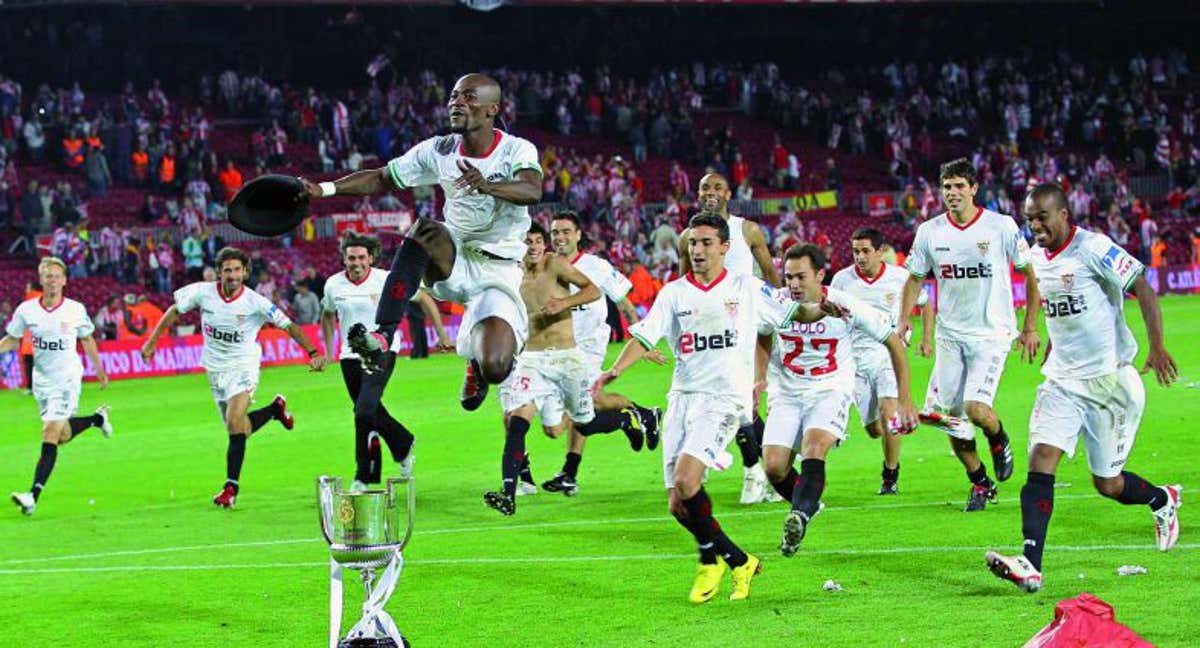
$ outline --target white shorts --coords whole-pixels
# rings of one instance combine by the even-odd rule
[[[804,431],[811,429],[819,429],[833,434],[841,444],[847,437],[846,428],[852,399],[850,395],[835,390],[821,390],[798,396],[794,395],[784,396],[771,395],[768,399],[768,414],[765,425],[763,446],[788,447],[799,453]]]
[[[724,470],[733,459],[724,450],[736,433],[741,423],[748,415],[746,399],[705,393],[686,393],[670,392],[668,396],[668,404],[664,419],[661,439],[662,447],[664,484],[667,489],[673,488],[675,467],[681,455],[686,454],[700,461],[709,468]]]
[[[924,411],[936,411],[962,418],[965,413],[965,403],[969,401],[979,402],[989,406],[993,404],[1009,351],[1010,343],[1002,340],[982,340],[970,343],[938,339],[935,348],[935,360],[926,395]],[[946,432],[957,438],[971,441],[975,436],[975,427],[968,423]]]
[[[81,384],[79,380],[68,382],[66,386],[43,389],[33,389],[33,395],[38,405],[42,422],[67,420],[77,412],[79,400],[81,393]]]
[[[500,386],[500,402],[505,412],[511,412],[524,405],[533,404],[538,409],[543,425],[554,427],[562,422],[564,410],[574,423],[588,423],[594,418],[595,412],[590,390],[592,383],[588,382],[582,353],[576,348],[522,352],[518,357],[514,370]]]
[[[258,367],[224,371],[211,371],[206,373],[214,399],[224,414],[224,405],[235,396],[242,393],[249,393],[251,399],[259,381],[259,371]]]
[[[603,347],[597,352],[591,349],[580,347],[580,350],[583,357],[585,375],[588,381],[589,386],[594,384],[603,371],[603,365],[606,355],[607,349]]]
[[[898,399],[898,389],[894,371],[889,362],[886,366],[874,367],[859,367],[864,370],[855,374],[854,401],[862,422],[866,426],[872,424],[880,418],[880,401],[885,398]]]
[[[525,305],[520,295],[520,288],[523,272],[519,260],[498,259],[486,255],[476,248],[465,245],[451,232],[456,248],[456,255],[450,277],[430,287],[429,291],[434,297],[463,305],[464,309],[456,343],[457,352],[462,357],[471,358],[475,325],[488,317],[498,317],[511,325],[519,353],[528,337],[528,318]]]
[[[1120,474],[1132,448],[1145,407],[1145,390],[1141,378],[1132,366],[1126,365],[1113,374],[1090,379],[1047,379],[1038,388],[1029,428],[1030,450],[1036,443],[1056,447],[1073,457],[1077,442],[1082,432],[1092,475],[1109,479]]]

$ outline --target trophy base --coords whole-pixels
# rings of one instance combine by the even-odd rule
[[[403,646],[398,646],[396,642],[389,638],[385,637],[383,638],[365,638],[345,639],[338,643],[338,648],[411,648],[407,639],[402,638]]]

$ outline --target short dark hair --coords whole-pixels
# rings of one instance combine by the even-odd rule
[[[367,253],[372,257],[377,259],[380,255],[381,247],[380,240],[376,237],[367,235],[352,231],[347,231],[343,236],[339,244],[339,254],[344,256],[349,247],[363,247],[367,249]]]
[[[551,220],[567,220],[573,223],[573,224],[578,230],[582,231],[582,226],[580,218],[576,212],[568,210],[564,210],[554,214]]]
[[[852,241],[865,239],[870,240],[874,249],[879,250],[884,242],[883,234],[878,230],[873,228],[860,228],[853,232],[851,239]]]
[[[545,228],[540,223],[532,221],[527,236],[535,234],[541,236],[544,243],[549,243],[549,236]]]
[[[940,166],[939,182],[944,182],[947,178],[960,177],[966,179],[971,186],[977,184],[975,168],[967,158],[958,158],[945,163]]]
[[[1056,206],[1060,209],[1069,209],[1068,201],[1064,189],[1057,183],[1048,182],[1039,184],[1030,192],[1029,197],[1034,200],[1039,200],[1047,196],[1053,197],[1056,202]]]
[[[729,227],[726,219],[714,214],[699,213],[691,218],[688,225],[689,231],[701,226],[711,227],[717,230],[720,241],[725,242],[729,242]]]
[[[819,271],[825,267],[826,263],[826,257],[820,248],[814,244],[806,243],[796,243],[789,247],[784,256],[784,262],[790,259],[795,259],[808,258],[814,269]]]
[[[239,260],[248,274],[251,268],[250,258],[243,250],[230,246],[221,249],[216,256],[216,266],[219,270],[225,261],[235,260]]]

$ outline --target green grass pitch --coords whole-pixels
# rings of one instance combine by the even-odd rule
[[[824,511],[793,560],[780,557],[777,550],[785,504],[739,506],[740,467],[709,478],[716,515],[733,539],[765,560],[749,601],[733,604],[722,595],[702,607],[685,601],[695,563],[692,538],[667,515],[659,453],[631,454],[621,434],[590,439],[575,499],[546,493],[521,499],[516,517],[504,518],[481,504],[481,494],[499,483],[500,413],[494,392],[479,413],[465,414],[456,402],[463,364],[452,356],[399,363],[384,402],[417,436],[418,525],[399,586],[388,608],[415,646],[721,646],[761,645],[916,646],[1017,646],[1051,620],[1056,601],[1088,590],[1115,605],[1117,618],[1159,646],[1195,646],[1200,628],[1200,550],[1194,490],[1185,491],[1180,544],[1170,555],[1155,551],[1151,514],[1142,507],[1123,507],[1093,493],[1083,452],[1060,469],[1042,592],[1029,596],[994,578],[983,565],[986,548],[1014,550],[1021,542],[1018,495],[1025,471],[1027,423],[1039,374],[1012,354],[996,403],[1017,450],[1018,471],[1000,490],[1001,502],[978,515],[962,514],[968,484],[942,433],[927,427],[905,441],[900,497],[877,497],[880,450],[853,422],[850,442],[831,453]],[[319,474],[352,474],[351,409],[336,366],[320,375],[297,367],[263,371],[258,401],[285,392],[298,423],[291,433],[272,423],[249,442],[237,510],[219,511],[209,501],[223,481],[225,437],[203,375],[85,386],[81,413],[109,402],[117,432],[109,441],[93,430],[63,449],[35,516],[26,519],[11,505],[0,511],[0,623],[6,646],[46,645],[62,640],[80,646],[319,646],[326,640],[328,609],[327,551],[317,525],[314,479]],[[1200,301],[1170,296],[1163,300],[1168,343],[1185,379],[1168,391],[1147,378],[1147,411],[1128,467],[1154,482],[1200,487],[1195,431],[1200,401],[1187,384],[1200,379]],[[6,490],[27,490],[39,448],[37,408],[28,396],[0,392],[0,471]],[[642,403],[663,405],[671,371],[642,363],[614,386]],[[548,479],[561,465],[564,445],[535,433],[529,444],[536,479]],[[920,405],[932,361],[915,358],[914,395]],[[361,595],[350,575],[345,629],[354,621]],[[1124,564],[1144,565],[1149,574],[1119,578],[1115,569]],[[1127,308],[1135,331],[1145,343],[1136,303]],[[840,593],[821,590],[826,578],[842,584]]]

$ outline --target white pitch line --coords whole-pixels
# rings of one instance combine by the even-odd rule
[[[173,553],[216,549],[294,544],[317,542],[319,537],[224,543],[102,552],[45,557],[0,560],[0,565],[40,563],[115,557]],[[673,518],[664,516],[637,518],[605,518],[520,524],[453,527],[438,529],[416,530],[413,535],[418,536],[505,531],[516,531],[568,527],[603,525],[655,523],[674,522]],[[956,504],[946,500],[933,501],[843,506],[831,506],[823,509],[823,513],[857,510],[881,510],[919,508]],[[729,518],[774,515],[781,515],[781,508],[775,507],[744,511],[723,512],[717,516],[722,519]],[[1099,497],[1091,494],[1058,495],[1055,500],[1074,499],[1094,499]]]
[[[62,568],[0,569],[0,575],[23,575],[79,573],[146,572],[200,571],[260,569],[283,569],[328,567],[328,562],[274,562],[254,564],[169,565],[138,565]],[[575,563],[678,560],[694,560],[696,553],[680,554],[606,555],[549,557],[493,557],[408,559],[405,565],[457,565]],[[995,547],[977,546],[917,546],[867,549],[829,549],[803,550],[800,555],[815,556],[847,555],[860,556],[901,554],[984,552]],[[1111,551],[1153,551],[1155,547],[1149,544],[1110,544],[1106,545],[1051,545],[1051,551],[1080,552]],[[1200,549],[1200,543],[1177,544],[1174,550],[1189,550]]]

